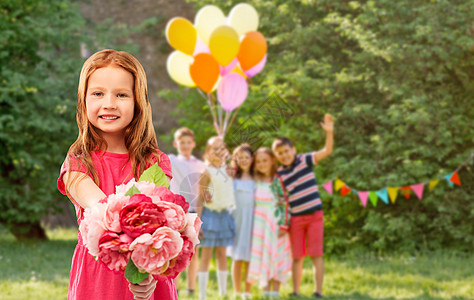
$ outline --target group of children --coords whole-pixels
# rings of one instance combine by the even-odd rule
[[[252,284],[263,286],[265,296],[278,296],[280,284],[287,280],[291,271],[293,282],[293,295],[299,295],[304,256],[310,256],[315,268],[315,297],[321,297],[324,269],[322,245],[323,241],[323,219],[322,206],[312,167],[333,152],[333,121],[327,114],[321,126],[326,132],[326,145],[321,151],[298,155],[291,141],[285,138],[276,138],[271,148],[259,148],[254,152],[250,145],[241,145],[233,151],[231,164],[226,164],[230,155],[222,137],[212,137],[207,142],[203,162],[191,155],[195,145],[193,132],[187,128],[176,131],[174,143],[179,153],[169,157],[159,150],[151,116],[151,107],[148,99],[146,77],[142,65],[131,55],[125,52],[106,49],[93,54],[84,64],[79,79],[76,116],[79,132],[77,139],[71,146],[61,169],[57,183],[59,191],[68,196],[75,206],[78,224],[83,220],[85,210],[114,192],[116,186],[138,178],[145,169],[153,164],[158,163],[170,180],[170,189],[183,195],[190,204],[190,211],[198,213],[203,222],[200,235],[200,255],[195,254],[187,270],[188,290],[193,292],[198,278],[200,299],[205,298],[210,262],[215,250],[217,262],[217,276],[220,295],[226,294],[228,273],[227,256],[232,256],[232,274],[235,292],[242,298],[249,298]],[[150,276],[138,284],[129,284],[122,274],[111,271],[89,254],[80,234],[72,260],[68,293],[68,299],[121,299],[125,300],[178,299],[174,278]],[[242,276],[246,282],[242,293]]]
[[[236,297],[243,299],[251,299],[251,286],[257,284],[262,287],[264,297],[278,298],[280,285],[288,280],[291,273],[293,278],[293,295],[298,296],[302,273],[304,257],[310,256],[315,269],[315,279],[316,287],[313,297],[322,297],[322,286],[324,273],[323,252],[323,218],[322,205],[312,166],[332,153],[333,144],[333,121],[328,114],[321,126],[327,133],[325,147],[320,151],[297,155],[292,142],[286,138],[276,138],[271,148],[261,147],[254,152],[250,145],[242,144],[235,148],[230,157],[224,141],[221,137],[212,137],[207,142],[203,163],[193,156],[192,151],[195,146],[193,131],[187,128],[179,128],[174,135],[174,145],[177,149],[178,155],[169,154],[173,172],[171,187],[173,192],[183,194],[203,221],[200,247],[201,251],[200,262],[196,253],[187,272],[187,285],[189,295],[194,293],[197,277],[200,299],[205,299],[209,272],[209,266],[214,249],[216,253],[218,290],[221,296],[226,294],[228,273],[227,256],[232,257],[232,280]],[[244,289],[242,289],[242,277],[244,281]],[[227,164],[229,156],[231,161]]]

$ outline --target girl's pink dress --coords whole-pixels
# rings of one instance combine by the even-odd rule
[[[83,244],[81,236],[79,232],[78,241],[73,257],[70,274],[68,300],[133,300],[133,295],[128,289],[129,284],[123,274],[117,273],[110,270],[103,264],[96,261]],[[100,151],[93,151],[91,154],[94,167],[97,173],[99,180],[99,187],[107,196],[115,192],[115,186],[126,183],[134,177],[131,171],[131,164],[128,160],[128,154],[119,154]],[[154,294],[149,298],[152,300],[173,300],[178,299],[175,284],[172,278],[158,280]],[[172,177],[170,160],[165,154],[158,150],[160,160],[159,165],[167,176]],[[62,164],[60,175],[57,182],[58,188],[62,194],[66,195],[65,186],[62,178],[67,169],[67,160]],[[71,199],[74,204],[76,210],[77,220],[79,224],[83,218],[84,209]],[[87,173],[84,167],[78,165],[71,159],[72,170]],[[153,157],[153,162],[157,161],[156,157]]]

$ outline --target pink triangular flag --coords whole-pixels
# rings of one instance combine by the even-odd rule
[[[333,193],[333,184],[332,180],[328,182],[324,184],[323,183],[323,187],[328,193],[332,195]]]
[[[422,182],[421,184],[411,185],[411,188],[416,195],[419,199],[420,200],[421,200],[423,195],[424,185]]]
[[[358,194],[361,202],[364,207],[366,207],[369,193],[369,191],[359,191]]]

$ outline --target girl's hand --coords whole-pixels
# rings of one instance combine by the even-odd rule
[[[327,114],[326,114],[324,118],[324,122],[322,123],[320,123],[322,128],[327,132],[333,132],[334,128],[334,123],[331,115]]]
[[[287,234],[287,231],[282,230],[278,230],[278,238],[282,237]]]
[[[134,299],[139,300],[149,300],[154,291],[155,290],[157,281],[154,279],[152,275],[149,275],[148,277],[141,282],[137,284],[129,284],[129,288],[133,295],[134,295]]]
[[[200,240],[204,238],[204,234],[202,229],[202,227],[199,231],[198,237]]]
[[[203,197],[206,203],[212,203],[212,195],[210,191],[209,190],[205,190],[203,193]]]

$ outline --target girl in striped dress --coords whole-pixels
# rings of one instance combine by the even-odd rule
[[[279,297],[279,291],[280,285],[288,280],[291,270],[291,263],[292,263],[289,238],[287,234],[278,233],[278,221],[275,215],[277,200],[277,196],[272,193],[271,186],[276,172],[277,166],[275,158],[271,150],[267,148],[260,148],[255,152],[254,163],[254,176],[256,185],[255,198],[254,221],[251,256],[249,269],[248,282],[252,284],[258,283],[264,290],[263,295],[267,297]]]

